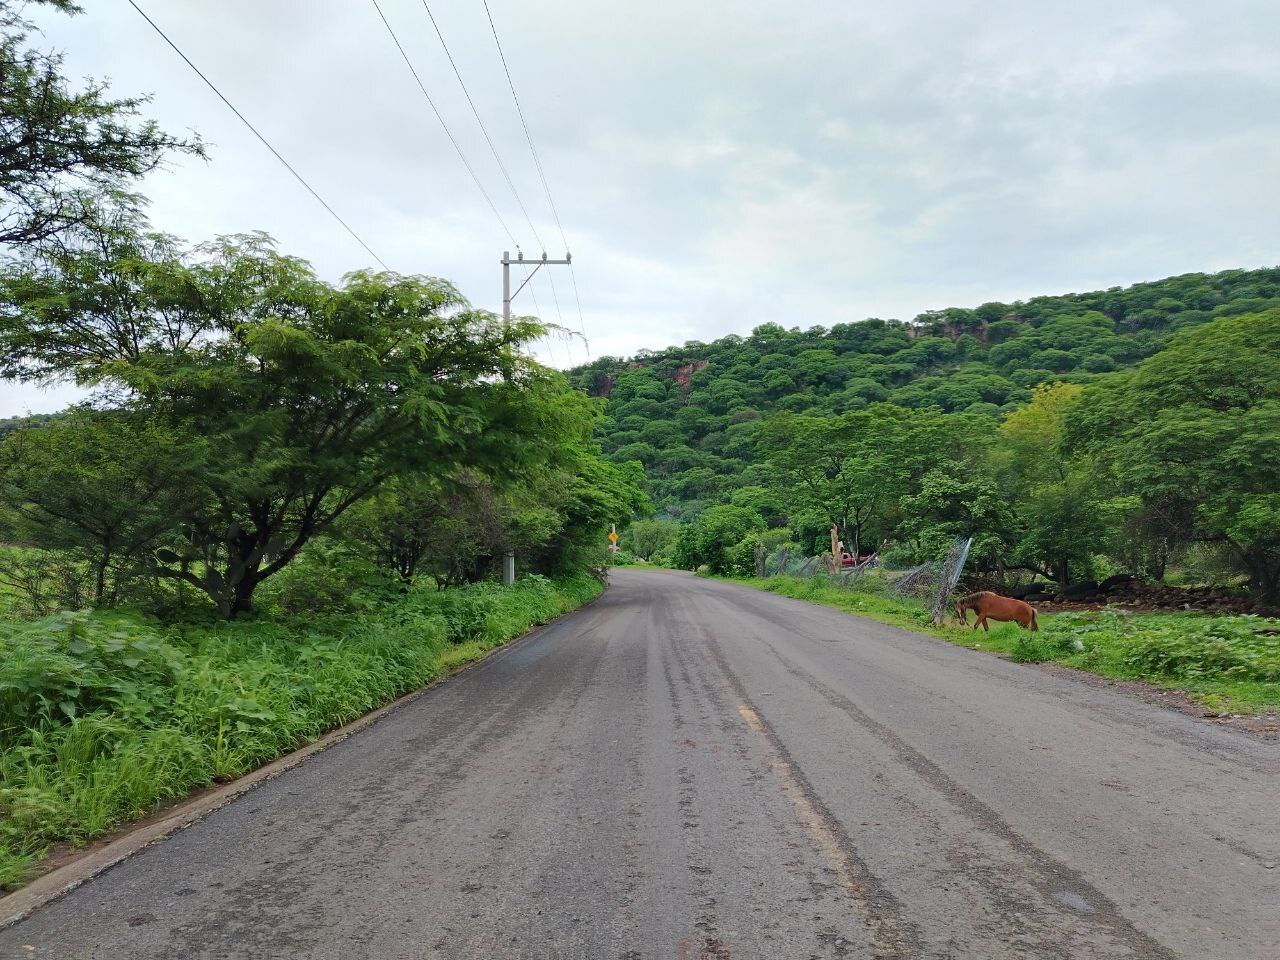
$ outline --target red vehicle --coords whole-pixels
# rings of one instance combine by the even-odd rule
[[[876,554],[872,553],[855,556],[847,552],[842,552],[841,562],[842,568],[851,568],[865,565],[875,558]]]

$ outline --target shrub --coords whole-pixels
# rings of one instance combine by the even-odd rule
[[[1161,615],[1128,616],[1113,614],[1095,615],[1064,615],[1056,618],[1048,635],[1064,654],[1073,655],[1085,666],[1104,659],[1133,676],[1151,675],[1178,680],[1223,679],[1271,683],[1280,681],[1280,621],[1249,615],[1225,616]]]

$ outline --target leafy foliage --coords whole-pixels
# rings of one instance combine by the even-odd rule
[[[1089,383],[1111,370],[1124,370],[1159,352],[1173,335],[1224,316],[1234,316],[1280,305],[1280,269],[1193,274],[1092,293],[1037,297],[1026,301],[925,313],[908,323],[883,319],[803,329],[768,323],[756,327],[750,336],[728,336],[710,343],[691,342],[626,360],[606,357],[572,371],[573,383],[609,402],[599,433],[606,452],[617,459],[642,461],[652,499],[674,517],[699,504],[720,501],[740,485],[769,485],[753,444],[756,421],[784,411],[825,419],[885,401],[899,406],[971,413],[997,418],[1027,403],[1037,384],[1059,382]]]
[[[1063,588],[1120,570],[1160,578],[1194,548],[1216,545],[1264,603],[1280,600],[1280,422],[1275,391],[1280,379],[1280,268],[1182,276],[1129,288],[924,314],[907,323],[879,320],[804,330],[763,323],[750,335],[647,353],[628,362],[605,358],[572,372],[576,383],[608,399],[599,437],[611,458],[641,461],[650,496],[669,517],[687,525],[718,505],[748,506],[773,527],[789,527],[804,551],[826,551],[832,523],[849,551],[872,551],[888,541],[897,558],[918,563],[940,554],[956,536],[976,535],[970,568],[1002,577],[1014,569],[1033,571]],[[689,532],[681,561],[711,556],[691,547],[701,535]]]
[[[708,509],[695,520],[682,526],[674,549],[674,563],[686,569],[697,568],[705,565],[712,573],[721,574],[746,571],[735,570],[734,547],[745,539],[749,541],[766,529],[761,515],[745,507],[719,505]]]
[[[226,617],[247,611],[257,585],[284,568],[308,542],[394,477],[414,477],[416,483],[440,482],[466,466],[481,468],[496,479],[570,465],[588,442],[591,418],[585,399],[566,390],[557,376],[523,358],[517,347],[542,329],[530,320],[505,325],[489,314],[472,310],[450,284],[430,278],[355,272],[336,287],[320,281],[305,263],[276,253],[263,235],[233,237],[190,251],[167,239],[122,230],[104,236],[100,245],[37,252],[11,265],[0,279],[0,294],[13,308],[0,323],[0,349],[12,377],[47,379],[67,375],[120,392],[122,405],[109,416],[130,419],[131,442],[98,445],[104,457],[68,461],[69,491],[80,501],[79,515],[94,514],[92,502],[135,492],[119,506],[140,534],[129,540],[137,552],[150,503],[163,502],[177,521],[152,564],[153,573],[189,583],[208,594]],[[138,455],[181,465],[177,470],[144,470],[148,490],[121,490],[112,478],[139,472]],[[6,444],[31,473],[40,467],[27,450],[44,435],[19,431]],[[118,536],[100,525],[85,533],[107,564]],[[27,483],[18,495],[38,507],[46,499]],[[147,438],[140,425],[154,425],[164,437]],[[52,545],[47,523],[41,545]]]
[[[88,601],[98,604],[118,602],[126,582],[147,564],[151,553],[172,529],[175,516],[181,515],[193,484],[187,452],[166,429],[120,410],[99,412],[83,406],[37,427],[14,431],[0,445],[0,502],[9,508],[9,534],[20,542],[38,542],[47,550],[62,551],[70,559],[84,561],[93,581]]]
[[[164,134],[153,122],[138,120],[145,98],[109,99],[106,84],[89,81],[81,90],[73,89],[62,74],[62,56],[36,50],[26,45],[33,27],[21,15],[22,4],[0,0],[0,243],[30,243],[45,240],[70,227],[95,220],[101,194],[119,194],[135,180],[158,166],[168,152],[204,153],[199,141],[186,141]],[[68,0],[33,0],[67,13],[78,13],[79,8]]]
[[[1139,369],[1094,387],[1069,439],[1075,451],[1104,460],[1117,487],[1136,494],[1144,518],[1162,534],[1225,544],[1247,572],[1252,588],[1261,596],[1280,600],[1280,309],[1258,314],[1224,318],[1181,335]]]

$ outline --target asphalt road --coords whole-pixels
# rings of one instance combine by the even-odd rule
[[[1221,960],[1280,958],[1280,803],[1275,746],[1079,682],[785,598],[672,573],[623,569],[603,599],[524,640],[1,933],[0,956],[48,958],[511,958],[577,960],[800,958],[1187,958]]]

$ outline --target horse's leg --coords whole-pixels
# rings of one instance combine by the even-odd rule
[[[987,622],[987,618],[984,616],[980,619],[985,633],[989,633],[989,627]]]

